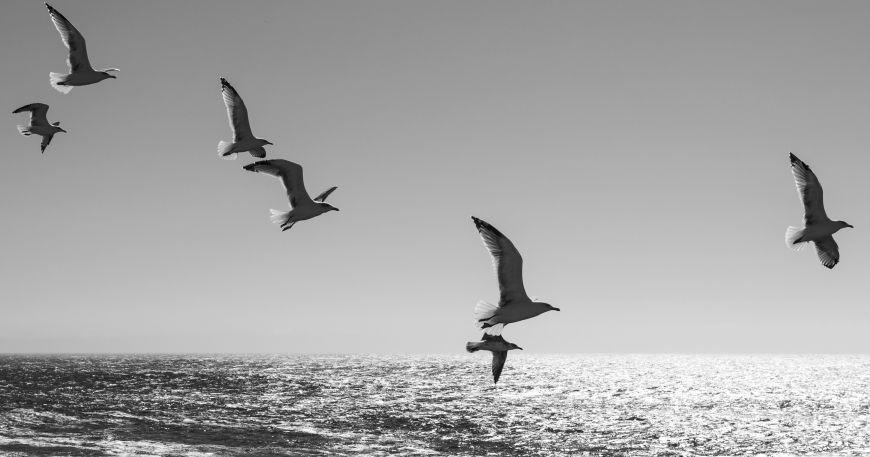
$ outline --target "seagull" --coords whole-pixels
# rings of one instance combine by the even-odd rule
[[[507,342],[501,335],[491,335],[484,333],[480,342],[468,342],[466,345],[466,350],[473,353],[479,350],[487,350],[492,352],[492,372],[495,384],[499,379],[505,363],[508,351],[514,349],[522,350],[522,348],[513,343]]]
[[[475,316],[479,327],[485,329],[488,334],[496,335],[500,332],[504,325],[534,317],[545,312],[553,310],[561,310],[546,303],[533,301],[526,293],[523,285],[522,270],[522,257],[510,240],[494,227],[482,220],[472,216],[473,221],[480,234],[485,246],[490,252],[497,275],[500,291],[500,298],[498,306],[480,300],[475,307]]]
[[[815,243],[817,253],[822,264],[831,270],[839,261],[839,255],[838,246],[832,235],[844,227],[855,228],[844,221],[833,221],[828,218],[823,205],[823,190],[819,181],[814,172],[802,161],[793,154],[789,153],[792,171],[794,176],[799,197],[804,206],[804,212],[805,228],[789,226],[786,232],[786,245],[795,250],[800,250],[809,242]]]
[[[290,201],[291,211],[287,212],[282,212],[274,209],[270,210],[272,214],[271,219],[273,223],[280,223],[283,231],[289,230],[296,222],[309,219],[332,210],[339,210],[324,201],[337,187],[332,187],[322,193],[312,200],[304,187],[302,167],[298,164],[282,159],[273,159],[260,161],[244,166],[245,170],[267,174],[281,179]]]
[[[42,103],[34,103],[20,107],[12,112],[15,113],[30,112],[30,126],[18,125],[18,130],[21,135],[28,136],[34,134],[42,136],[41,149],[43,153],[48,145],[51,141],[55,133],[62,132],[67,133],[67,131],[59,127],[60,122],[49,123],[46,116],[49,106]]]
[[[255,138],[251,130],[247,109],[241,97],[232,85],[224,78],[220,78],[223,99],[226,107],[231,129],[233,130],[234,138],[233,142],[220,141],[217,148],[220,156],[232,161],[238,156],[235,154],[247,151],[255,158],[266,158],[266,152],[263,146],[274,144],[266,140]]]
[[[81,86],[93,84],[109,78],[117,77],[108,73],[119,69],[112,68],[96,71],[92,68],[88,58],[84,37],[64,16],[50,5],[45,3],[53,22],[69,52],[67,62],[70,69],[70,74],[50,73],[50,82],[53,88],[66,95],[75,86]]]

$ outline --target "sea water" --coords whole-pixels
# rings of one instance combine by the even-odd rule
[[[152,355],[0,356],[0,456],[300,456],[305,455],[352,456],[440,455],[449,456],[553,456],[597,455],[620,456],[772,455],[870,455],[870,356],[779,355],[537,355],[512,350],[498,386],[492,384],[489,353],[421,356],[296,356]]]

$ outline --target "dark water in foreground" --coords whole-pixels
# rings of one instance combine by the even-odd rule
[[[747,455],[870,455],[870,356],[759,356],[599,355],[551,356],[511,354],[498,387],[491,385],[488,354],[441,356],[0,356],[0,455],[77,456],[141,455],[169,456],[296,455],[506,455],[619,455],[634,456]]]

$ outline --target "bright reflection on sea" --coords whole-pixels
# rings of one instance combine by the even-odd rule
[[[475,455],[625,455],[629,456],[750,455],[870,455],[870,356],[539,355],[511,353],[499,386],[492,386],[487,355],[433,356],[0,356],[0,455],[176,455],[180,456],[271,455]]]

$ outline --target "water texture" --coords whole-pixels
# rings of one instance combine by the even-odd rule
[[[0,356],[0,456],[105,456],[128,455],[180,456],[425,455],[474,456],[584,455],[637,456],[751,455],[870,455],[870,356],[538,355],[512,353],[498,386],[492,386],[488,354],[445,356],[230,356],[177,355],[167,356]]]

